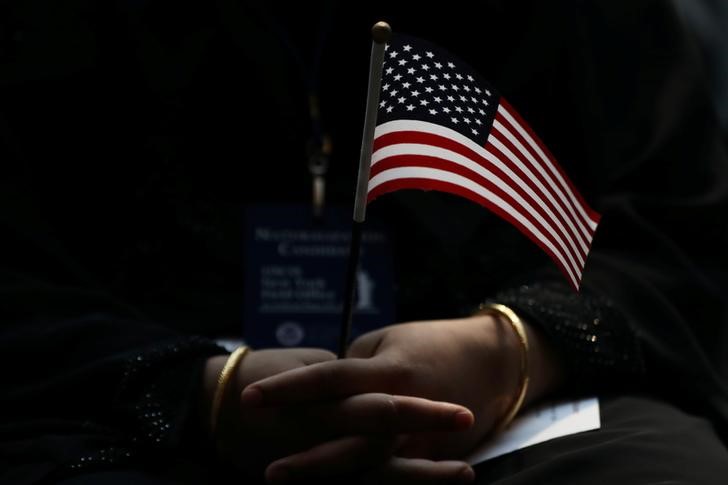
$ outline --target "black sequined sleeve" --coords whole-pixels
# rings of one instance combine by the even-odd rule
[[[635,328],[608,298],[587,290],[578,294],[564,282],[554,281],[525,285],[502,292],[486,303],[502,303],[512,308],[532,325],[541,330],[553,344],[562,358],[573,385],[585,390],[598,391],[618,384],[624,387],[625,383],[638,384],[645,377],[645,364],[640,341]]]
[[[13,483],[33,483],[42,479],[51,480],[86,472],[127,466],[153,469],[176,462],[188,455],[205,453],[205,439],[198,427],[197,407],[202,368],[207,357],[226,353],[214,343],[202,338],[181,336],[168,329],[111,313],[95,313],[61,319],[23,320],[5,324],[0,335],[0,353],[2,360],[3,392],[0,397],[3,419],[0,429],[0,464],[4,465],[0,480],[11,477]]]

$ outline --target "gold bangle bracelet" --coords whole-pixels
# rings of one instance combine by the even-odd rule
[[[495,433],[503,431],[513,420],[522,407],[528,389],[529,381],[529,345],[526,330],[522,322],[515,312],[507,306],[500,304],[484,304],[479,307],[482,313],[503,317],[509,324],[517,335],[520,346],[519,385],[518,390],[507,412],[498,424],[493,428]]]
[[[250,347],[244,346],[239,347],[229,355],[219,375],[216,388],[214,394],[211,408],[210,421],[210,431],[213,436],[215,434],[221,407],[230,378],[234,375],[236,369],[239,363],[247,353]]]

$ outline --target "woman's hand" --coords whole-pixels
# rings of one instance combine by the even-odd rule
[[[315,349],[254,350],[243,359],[230,383],[221,411],[216,435],[219,452],[228,460],[240,468],[253,473],[261,473],[270,462],[293,454],[306,463],[305,471],[296,470],[295,458],[268,470],[268,479],[281,482],[289,475],[296,475],[300,478],[360,475],[376,469],[381,476],[388,475],[397,482],[433,479],[460,482],[473,473],[464,463],[437,463],[423,460],[410,462],[392,460],[392,453],[401,443],[400,433],[465,429],[472,425],[473,417],[468,410],[460,406],[420,398],[376,393],[367,393],[318,399],[281,406],[250,407],[242,408],[239,401],[240,393],[248,384],[287,371],[334,360],[335,356],[329,352]],[[205,401],[203,417],[209,421],[209,410],[217,378],[228,356],[218,356],[208,360],[205,372]]]
[[[400,456],[434,459],[460,458],[489,433],[498,420],[504,416],[518,391],[520,342],[507,322],[491,315],[479,315],[461,319],[418,322],[395,325],[362,336],[351,345],[348,359],[325,362],[294,370],[257,382],[247,387],[242,396],[246,409],[266,409],[270,407],[286,406],[375,392],[397,395],[407,395],[460,404],[470,409],[476,417],[475,426],[464,432],[443,431],[435,433],[417,432],[409,433],[398,445],[396,453]],[[558,361],[539,335],[527,326],[530,343],[531,383],[525,403],[537,398],[557,383],[560,375]]]
[[[393,326],[365,335],[353,342],[348,354],[353,358],[367,358],[378,360],[378,364],[394,369],[397,376],[388,391],[457,403],[469,408],[475,416],[475,424],[468,432],[454,433],[422,433],[410,435],[397,451],[401,456],[420,457],[435,459],[462,457],[489,432],[497,419],[505,414],[517,390],[518,378],[518,343],[507,326],[502,326],[489,315],[475,318],[407,323]]]

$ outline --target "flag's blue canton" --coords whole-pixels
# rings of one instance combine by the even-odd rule
[[[486,142],[498,106],[499,94],[465,63],[439,48],[424,41],[396,34],[386,47],[378,116],[378,124],[397,119],[412,119],[430,122],[453,129],[482,146]]]

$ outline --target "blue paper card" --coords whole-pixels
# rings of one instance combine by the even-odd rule
[[[343,290],[351,236],[351,210],[340,207],[327,207],[323,219],[314,220],[310,206],[251,206],[246,210],[244,324],[243,335],[246,342],[255,348],[291,346],[319,347],[336,351],[340,332]],[[363,232],[361,256],[357,276],[357,293],[352,329],[352,337],[394,322],[394,294],[391,247],[385,232],[368,221]]]

